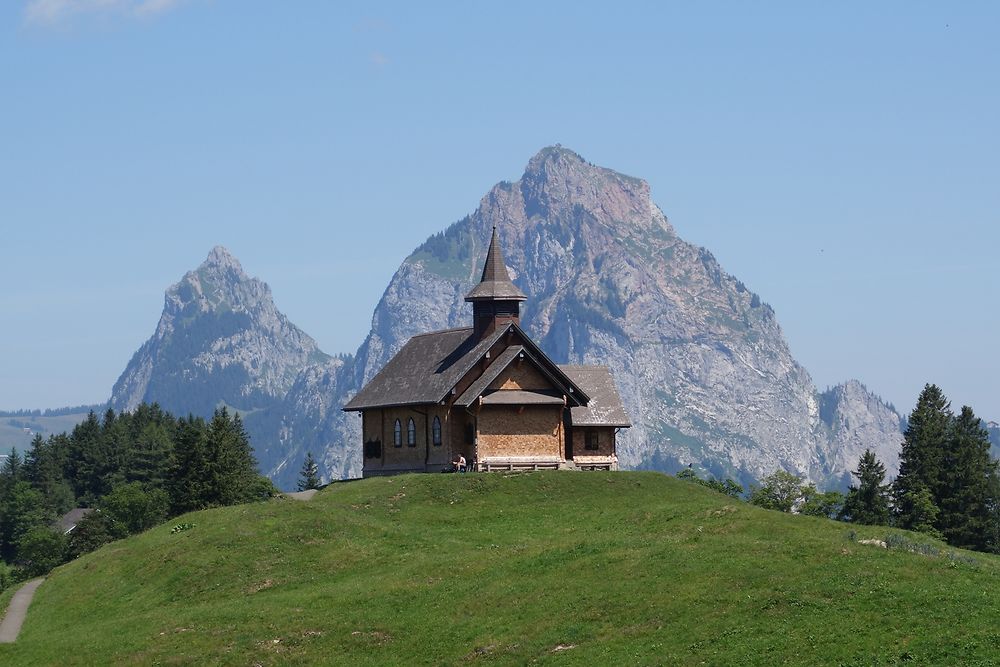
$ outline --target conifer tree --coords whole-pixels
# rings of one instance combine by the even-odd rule
[[[208,426],[206,438],[206,500],[211,505],[228,505],[243,502],[249,499],[248,491],[256,480],[256,464],[248,438],[238,414],[231,417],[225,407],[216,410]]]
[[[878,460],[873,452],[867,449],[859,460],[858,469],[852,473],[858,480],[858,485],[849,488],[840,517],[843,520],[861,524],[876,525],[889,525],[889,487],[885,483],[885,468]]]
[[[302,467],[300,479],[298,483],[298,490],[301,491],[311,489],[318,489],[322,483],[319,475],[318,466],[311,452],[308,452]]]
[[[900,527],[917,530],[917,525],[925,525],[929,510],[924,501],[929,499],[934,508],[933,514],[937,515],[937,502],[940,496],[943,458],[950,434],[952,417],[949,404],[939,387],[928,383],[920,394],[916,407],[910,416],[901,451],[899,473],[893,485],[894,502],[897,521]]]
[[[175,439],[175,455],[169,490],[173,514],[179,514],[207,506],[206,490],[207,484],[206,443],[206,426],[204,420],[199,417],[190,416],[178,421]]]
[[[167,429],[164,425],[155,421],[148,421],[135,436],[130,448],[124,477],[127,482],[139,482],[150,488],[165,488],[173,466],[174,446]]]
[[[993,480],[997,473],[997,463],[991,459],[989,435],[970,407],[965,406],[953,421],[944,455],[937,503],[940,509],[937,525],[944,538],[953,546],[981,550],[987,547],[988,533],[995,503]]]

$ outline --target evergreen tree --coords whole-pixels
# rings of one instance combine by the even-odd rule
[[[125,479],[129,482],[139,482],[151,488],[165,488],[173,466],[174,446],[167,428],[161,423],[149,420],[135,436],[129,451],[129,458],[126,464]]]
[[[248,488],[256,476],[256,465],[248,438],[238,414],[230,417],[227,408],[216,409],[208,428],[206,440],[207,502],[212,506],[236,504],[247,500]]]
[[[321,485],[321,481],[318,469],[318,465],[311,452],[308,452],[300,474],[301,476],[298,485],[298,490],[301,491],[309,489],[318,489]]]
[[[994,487],[993,480],[997,473],[997,463],[991,459],[989,435],[970,407],[965,406],[952,424],[944,455],[937,503],[940,509],[937,527],[949,544],[959,547],[982,550],[987,547],[988,534],[996,500],[992,495]]]
[[[100,480],[103,473],[103,457],[100,452],[102,431],[101,423],[92,410],[86,419],[74,428],[70,437],[70,450],[67,463],[66,477],[73,487],[74,494],[78,498],[91,500],[100,494]]]
[[[889,486],[885,484],[885,468],[877,459],[872,451],[866,450],[860,459],[857,470],[852,473],[858,480],[858,486],[850,486],[839,517],[843,520],[861,524],[876,525],[888,525],[890,516],[889,507]]]
[[[63,435],[50,437],[48,441],[44,441],[39,434],[31,442],[31,448],[25,458],[24,469],[24,476],[44,497],[47,508],[56,516],[63,514],[75,505],[75,498],[70,485],[63,476],[67,438]]]
[[[952,417],[949,404],[939,387],[928,383],[921,393],[916,406],[909,418],[900,455],[900,466],[899,473],[893,485],[893,493],[897,522],[900,527],[917,530],[917,525],[924,525],[928,508],[924,506],[925,497],[921,492],[926,491],[926,497],[935,508],[941,495],[943,459],[950,434]]]
[[[22,480],[23,474],[22,468],[23,466],[22,460],[16,449],[12,448],[3,465],[0,469],[0,503],[8,495],[16,483]]]
[[[206,456],[206,440],[207,430],[204,420],[199,417],[190,416],[186,419],[180,419],[177,425],[174,448],[175,454],[173,468],[168,490],[170,494],[172,513],[176,515],[208,506],[207,492],[208,478]]]

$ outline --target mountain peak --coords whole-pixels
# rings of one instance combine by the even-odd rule
[[[538,151],[529,161],[526,172],[530,173],[542,171],[548,167],[568,166],[572,165],[587,166],[592,166],[581,156],[572,150],[562,146],[560,143],[554,145],[545,147]]]
[[[251,410],[273,406],[284,397],[300,371],[310,364],[328,359],[312,339],[292,324],[275,306],[267,284],[245,273],[237,259],[223,246],[214,246],[202,264],[187,273],[166,291],[163,311],[154,334],[136,353],[113,388],[111,402],[117,409],[134,409],[141,401],[158,402],[167,409],[180,414],[208,415],[220,401],[236,409]]]
[[[225,247],[221,245],[217,245],[212,248],[203,264],[201,268],[210,268],[231,269],[242,274],[243,272],[242,266],[235,256]]]

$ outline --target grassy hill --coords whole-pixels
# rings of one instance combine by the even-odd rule
[[[335,484],[307,503],[285,500],[193,513],[174,521],[196,525],[174,535],[166,525],[92,553],[55,571],[38,592],[17,644],[0,647],[0,664],[527,664],[846,664],[996,664],[1000,655],[1000,559],[979,554],[929,555],[863,545],[849,539],[853,526],[759,510],[697,486],[655,473],[538,473],[518,475],[418,475]],[[856,528],[859,538],[886,536],[886,528]]]
[[[52,435],[72,431],[75,426],[86,419],[89,413],[85,411],[80,413],[63,414],[55,416],[0,416],[0,454],[9,454],[12,447],[23,453],[30,449],[31,440],[37,433],[46,439]]]

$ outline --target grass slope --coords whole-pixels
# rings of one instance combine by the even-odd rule
[[[23,453],[29,450],[31,441],[36,434],[40,434],[45,439],[52,435],[72,431],[75,426],[86,419],[89,412],[44,417],[40,416],[22,417],[0,416],[0,454],[9,454],[12,447]]]
[[[172,535],[167,525],[104,548],[58,569],[39,590],[17,644],[0,647],[0,664],[522,664],[532,662],[551,664],[996,664],[1000,651],[999,559],[977,554],[974,562],[882,549],[849,541],[847,524],[764,511],[657,473],[538,473],[518,475],[417,475],[332,485],[307,503],[286,500],[193,513],[177,520],[196,527]],[[885,536],[885,528],[859,529],[860,537]]]

